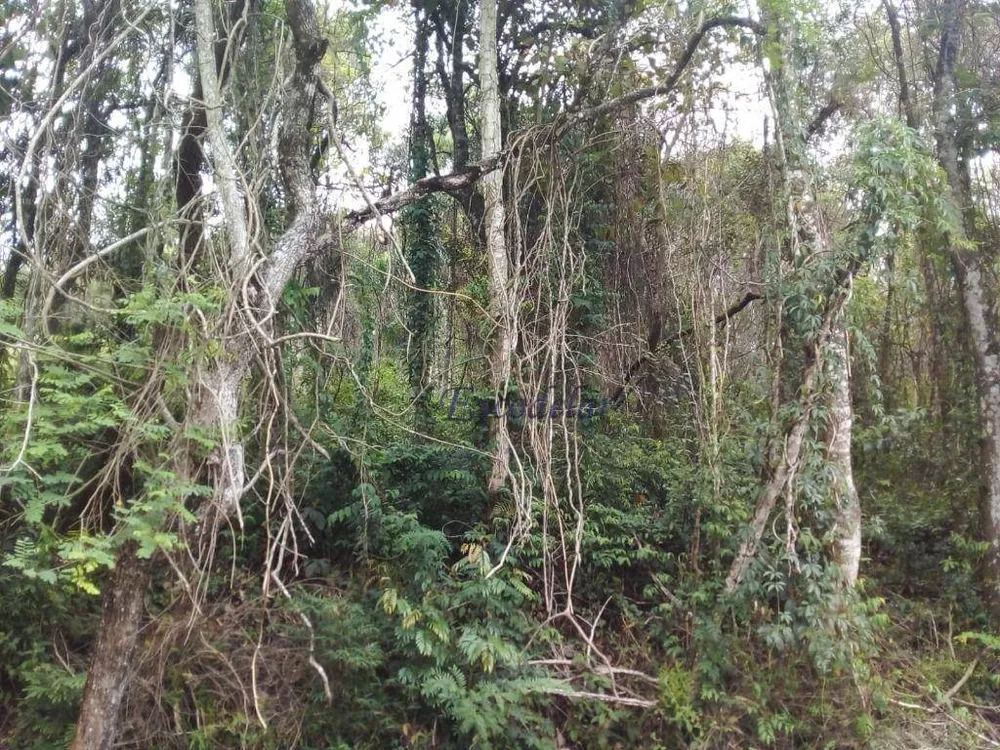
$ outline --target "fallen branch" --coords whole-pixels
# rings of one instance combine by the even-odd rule
[[[981,651],[971,662],[965,672],[955,685],[944,694],[937,703],[941,706],[949,703],[952,699],[971,677],[983,654]]]
[[[559,666],[568,667],[577,666],[601,675],[622,675],[639,679],[653,685],[659,685],[659,679],[640,671],[626,668],[601,666],[588,667],[568,659],[561,659],[551,658],[549,659],[540,659],[530,660],[528,664],[534,666]]]
[[[656,706],[656,702],[645,699],[622,696],[616,696],[598,693],[580,691],[566,690],[555,688],[542,688],[539,692],[555,695],[560,695],[571,699],[586,700],[593,700],[608,703],[645,708],[650,708]]]

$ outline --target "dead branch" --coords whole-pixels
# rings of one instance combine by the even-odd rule
[[[691,335],[695,332],[695,326],[690,326],[658,342],[645,354],[629,366],[622,383],[611,398],[611,402],[617,404],[621,402],[626,389],[633,379],[652,356],[662,349]],[[753,301],[763,299],[762,295],[751,292],[747,292],[742,299],[732,305],[725,311],[717,316],[713,321],[716,326],[724,326],[735,316],[749,306]]]
[[[705,21],[689,40],[681,56],[667,80],[661,84],[641,89],[599,105],[568,113],[562,123],[559,129],[563,131],[586,120],[592,120],[602,116],[616,112],[629,106],[651,98],[664,96],[672,92],[680,80],[705,36],[711,31],[718,28],[744,28],[752,31],[759,36],[765,36],[766,30],[762,24],[750,18],[731,16],[721,16]]]
[[[599,693],[553,688],[542,688],[540,691],[548,694],[559,695],[572,699],[581,700],[594,700],[602,702],[644,708],[651,708],[657,705],[656,701],[638,698],[623,696],[616,696]]]

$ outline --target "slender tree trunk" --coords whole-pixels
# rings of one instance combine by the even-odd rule
[[[896,8],[889,0],[883,0],[883,5],[890,28],[894,61],[897,73],[897,81],[899,88],[899,103],[906,120],[907,126],[913,129],[917,128],[919,123],[913,101],[910,95],[909,82],[906,70],[902,39],[901,28]]]
[[[934,268],[927,253],[928,239],[924,231],[917,234],[920,251],[920,265],[931,318],[931,391],[929,401],[947,439],[947,415],[949,411],[946,394],[947,370],[946,355],[943,344],[943,326],[941,308],[942,303],[936,283]],[[916,108],[911,96],[902,39],[902,29],[895,6],[888,0],[883,0],[883,5],[889,25],[899,93],[899,105],[908,126],[916,131],[920,123]],[[887,381],[885,368],[880,367],[884,387]],[[891,403],[886,399],[886,411],[890,410]],[[887,315],[889,308],[889,299],[887,299]],[[887,351],[883,342],[883,351]]]
[[[946,417],[948,410],[945,394],[947,369],[943,344],[941,306],[932,263],[926,252],[927,238],[922,231],[918,236],[918,243],[921,249],[920,264],[931,317],[931,391],[929,401],[947,437]],[[902,29],[895,6],[888,0],[882,0],[890,30],[899,94],[899,105],[908,127],[917,130],[920,121],[911,95],[902,40]],[[890,403],[886,399],[886,410],[890,411]],[[883,373],[883,387],[887,381]]]
[[[244,203],[241,195],[237,167],[223,126],[223,94],[217,69],[215,50],[216,33],[211,0],[194,0],[197,64],[204,98],[207,137],[211,147],[213,174],[221,199],[229,246],[229,268],[237,280],[242,277],[249,255],[249,244]]]
[[[941,294],[937,281],[937,274],[929,256],[930,240],[924,233],[919,234],[920,265],[929,317],[930,357],[930,371],[931,387],[928,396],[928,403],[934,417],[939,421],[945,443],[950,445],[951,425],[950,418],[951,408],[949,378],[948,355],[945,344],[946,328],[944,306],[947,302],[947,297]]]
[[[415,409],[415,426],[422,431],[429,431],[432,424],[429,408],[429,391],[435,350],[436,300],[430,290],[434,287],[438,273],[439,259],[438,229],[433,200],[428,197],[404,210],[401,218],[407,259],[414,276],[414,289],[410,291],[407,303],[407,325],[410,335],[407,352],[410,387]],[[410,180],[415,182],[427,177],[430,164],[432,138],[426,115],[427,78],[426,65],[429,40],[429,23],[425,14],[418,10],[414,15],[416,28],[414,58],[413,98],[410,126]]]
[[[879,351],[877,371],[881,386],[882,404],[886,413],[892,413],[895,406],[895,384],[891,382],[893,378],[893,311],[895,300],[895,263],[894,252],[890,251],[886,259],[887,280],[886,284],[885,305],[879,341]]]
[[[840,581],[846,587],[853,587],[858,577],[861,553],[861,507],[853,476],[851,445],[853,417],[849,368],[850,359],[845,314],[841,312],[831,329],[829,345],[829,379],[831,388],[827,434],[827,461],[835,471],[834,498],[836,505],[833,516],[834,560],[840,570]]]
[[[17,180],[12,176],[9,182],[12,211],[15,215],[15,223],[17,220],[16,211],[13,210],[16,192],[21,190],[24,224],[17,233],[18,239],[17,246],[11,250],[5,268],[0,299],[12,299],[15,293],[18,274],[31,248],[23,241],[22,236],[27,238],[28,243],[32,242],[35,234],[36,208],[36,194],[38,182],[38,163],[36,159],[30,170],[30,176],[27,185],[23,187],[17,184]]]
[[[995,616],[1000,617],[1000,350],[993,296],[986,273],[987,263],[975,239],[975,226],[971,211],[972,200],[967,161],[959,151],[956,117],[957,112],[955,68],[965,4],[964,0],[946,0],[942,5],[943,20],[934,90],[935,133],[939,161],[946,175],[953,204],[961,216],[948,239],[951,258],[957,276],[969,338],[974,353],[975,375],[979,402],[980,442],[980,517],[982,538],[989,546],[986,556],[984,590]]]
[[[515,347],[510,294],[509,264],[505,236],[505,211],[502,192],[503,180],[502,170],[495,170],[483,176],[481,184],[485,207],[485,231],[491,287],[491,310],[498,327],[492,358],[492,382],[498,401],[498,417],[494,422],[495,452],[489,486],[490,492],[495,493],[506,483],[509,466],[510,439],[505,410],[500,407],[500,400],[505,398],[511,372],[511,358]],[[481,7],[480,46],[480,69],[482,157],[488,159],[500,155],[502,148],[499,90],[497,67],[497,0],[485,0]]]

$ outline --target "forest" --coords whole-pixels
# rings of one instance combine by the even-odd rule
[[[671,750],[792,749],[955,750],[1000,747],[1000,3],[985,0],[3,0],[0,32],[0,748],[179,748]]]

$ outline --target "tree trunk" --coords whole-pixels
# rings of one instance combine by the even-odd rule
[[[491,290],[491,310],[498,327],[492,358],[492,382],[498,401],[498,417],[494,422],[495,451],[489,487],[491,493],[497,492],[506,482],[509,466],[510,439],[505,410],[500,407],[500,399],[505,398],[511,372],[511,359],[514,349],[514,339],[508,257],[504,230],[506,218],[502,192],[503,180],[502,170],[494,170],[484,175],[481,184],[485,207],[485,231]],[[481,7],[480,44],[480,69],[482,157],[488,159],[500,155],[502,148],[499,90],[497,67],[497,0],[485,0]]]
[[[841,583],[847,588],[853,587],[858,577],[861,553],[861,507],[853,476],[851,446],[853,415],[849,369],[850,364],[848,338],[844,313],[842,311],[831,330],[828,348],[829,356],[830,405],[827,432],[827,460],[836,473],[834,488],[835,507],[833,528],[834,544],[834,562],[839,566]]]
[[[960,253],[954,260],[970,339],[974,351],[976,383],[979,402],[979,420],[981,428],[980,449],[980,516],[981,538],[990,545],[986,554],[985,593],[995,615],[1000,618],[1000,342],[997,337],[995,318],[979,257]]]
[[[942,5],[943,16],[933,102],[938,159],[946,175],[952,202],[960,216],[947,239],[952,262],[957,277],[970,342],[973,350],[981,432],[980,447],[980,514],[982,539],[989,545],[985,561],[984,593],[995,616],[1000,617],[1000,340],[997,335],[993,296],[986,273],[987,262],[976,242],[968,164],[958,148],[956,81],[955,71],[964,3],[960,0],[947,0]]]
[[[134,557],[135,545],[129,544],[120,549],[116,559],[115,571],[106,585],[103,601],[101,626],[86,681],[77,727],[69,750],[104,750],[112,747],[118,732],[121,706],[131,669],[132,659],[137,643],[144,600],[151,573],[151,561]]]
[[[411,290],[406,305],[407,325],[410,335],[407,348],[407,362],[415,416],[414,424],[418,430],[428,432],[432,425],[429,396],[435,350],[436,302],[432,291],[438,274],[439,258],[438,228],[433,201],[429,198],[405,209],[401,219],[405,253],[414,277],[415,289]],[[429,23],[424,13],[417,11],[414,15],[416,30],[414,49],[413,95],[410,125],[410,179],[414,183],[428,176],[432,152],[431,145],[433,141],[426,114],[427,77],[426,66],[429,38]]]
[[[917,234],[920,251],[920,266],[930,313],[930,335],[931,339],[930,370],[932,385],[928,400],[934,414],[939,421],[947,444],[948,430],[947,417],[950,410],[947,397],[947,370],[946,354],[943,344],[943,318],[941,310],[943,301],[937,287],[933,265],[926,251],[929,240],[926,230]],[[902,30],[896,8],[889,0],[882,0],[889,25],[899,92],[899,105],[909,128],[918,130],[920,122],[910,91],[902,40]],[[879,367],[884,390],[888,383],[887,368]],[[891,411],[891,403],[886,395],[885,402],[886,413]],[[888,352],[887,340],[883,339],[883,352]],[[887,321],[891,299],[887,297]],[[890,269],[890,296],[892,290]]]
[[[893,250],[886,256],[886,277],[885,304],[878,344],[879,348],[877,370],[880,385],[883,409],[886,414],[891,414],[895,407],[896,385],[893,381],[893,309],[895,302],[895,255]]]

